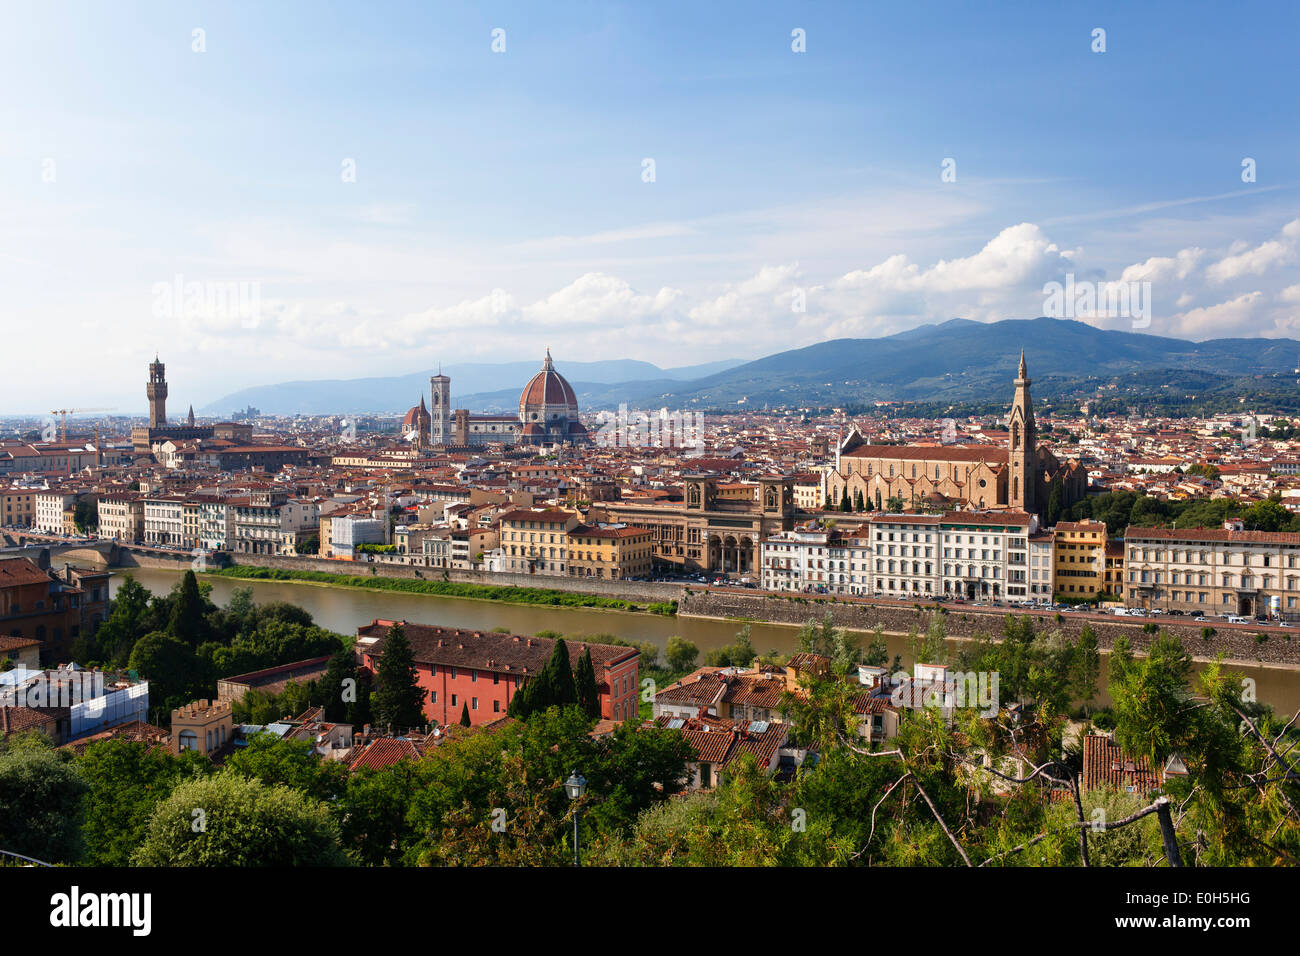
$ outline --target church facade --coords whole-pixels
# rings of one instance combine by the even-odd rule
[[[1062,512],[1086,495],[1087,474],[1078,461],[1060,462],[1048,448],[1038,446],[1027,368],[1022,352],[1008,424],[1009,437],[1007,447],[984,445],[868,445],[855,430],[840,444],[836,465],[824,476],[824,500],[827,508],[836,510],[847,497],[850,507],[884,511],[892,500],[901,501],[904,510],[932,510],[951,506],[977,510],[1016,510],[1046,518],[1055,489]]]

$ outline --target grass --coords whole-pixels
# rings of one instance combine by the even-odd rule
[[[622,599],[575,593],[545,588],[526,588],[445,581],[337,574],[328,572],[249,566],[234,566],[208,573],[218,576],[244,580],[298,581],[364,589],[503,602],[512,604],[594,608],[631,611],[646,611],[667,616],[676,615],[677,601],[651,602],[644,605]]]

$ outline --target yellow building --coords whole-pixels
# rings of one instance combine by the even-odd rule
[[[568,572],[570,576],[612,579],[641,578],[650,577],[653,557],[653,535],[649,529],[630,527],[598,527],[579,525],[568,531]]]
[[[568,533],[580,523],[576,514],[556,508],[543,507],[527,509],[515,509],[500,516],[500,542],[505,571],[516,573],[566,574]]]
[[[192,702],[172,711],[171,728],[171,751],[174,755],[187,750],[193,750],[205,755],[219,749],[233,737],[234,727],[231,701],[211,701],[204,699]]]
[[[35,521],[35,500],[36,490],[11,487],[0,488],[0,526],[29,528]]]
[[[1106,569],[1107,529],[1105,523],[1084,520],[1080,522],[1059,522],[1054,528],[1054,572],[1057,594],[1066,598],[1092,599],[1106,591]]]

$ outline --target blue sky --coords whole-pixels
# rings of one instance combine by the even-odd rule
[[[146,3],[9,3],[0,44],[0,280],[0,324],[16,354],[58,356],[57,364],[13,362],[0,384],[0,413],[44,409],[56,404],[143,406],[143,366],[157,348],[168,364],[174,403],[201,405],[237,387],[290,379],[403,373],[445,361],[532,358],[550,344],[558,361],[632,356],[669,366],[729,357],[748,358],[841,335],[880,335],[958,315],[984,320],[1041,314],[1044,282],[1062,279],[1152,282],[1152,333],[1196,337],[1300,335],[1296,45],[1300,16],[1295,4],[811,3]],[[257,291],[256,310],[158,304],[178,276],[203,291],[233,282]],[[1241,181],[1244,157],[1256,160],[1256,182]],[[940,181],[944,159],[955,159],[956,182]],[[791,50],[793,29],[806,31],[806,53]],[[1106,52],[1092,52],[1094,28],[1106,30]],[[505,29],[505,52],[492,52],[493,29]],[[654,159],[654,182],[643,181],[643,160]]]

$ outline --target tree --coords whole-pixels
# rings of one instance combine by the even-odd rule
[[[324,708],[324,719],[329,722],[340,723],[348,722],[348,713],[350,706],[357,700],[357,667],[354,655],[350,650],[344,649],[339,651],[331,657],[326,672],[317,684],[313,703]]]
[[[167,631],[170,635],[188,643],[193,649],[208,640],[210,630],[206,616],[208,608],[207,604],[200,592],[196,576],[193,570],[186,570],[173,601]]]
[[[125,866],[130,864],[131,855],[143,841],[150,816],[155,808],[183,779],[209,774],[212,765],[207,758],[191,750],[174,757],[167,750],[136,741],[112,739],[91,744],[76,761],[76,767],[88,786],[82,832],[86,845],[85,864],[97,866]]]
[[[865,504],[862,490],[858,489],[855,494],[854,501],[854,510],[857,512],[861,512],[865,510]]]
[[[219,774],[181,784],[151,814],[145,839],[132,858],[137,866],[340,866],[348,862],[341,848],[339,829],[325,805],[300,791],[282,785],[270,786],[228,770]]]
[[[840,503],[840,512],[847,512],[851,511],[851,507],[847,484],[844,484],[842,491],[842,495]]]
[[[468,707],[468,702],[464,702],[462,705],[462,710],[459,722],[461,726],[467,727],[471,727],[471,719]]]
[[[150,682],[151,704],[168,711],[203,695],[205,685],[204,669],[199,659],[187,643],[167,633],[154,631],[141,638],[132,649],[128,666]]]
[[[376,675],[377,688],[373,695],[374,715],[380,725],[400,732],[426,723],[423,707],[426,691],[418,686],[418,672],[413,659],[413,651],[401,625],[397,624],[391,627],[384,641]]]
[[[225,760],[224,769],[259,781],[268,786],[283,785],[295,791],[300,791],[316,799],[332,802],[346,789],[347,768],[342,761],[322,760],[316,753],[312,741],[280,738],[272,732],[262,731],[250,735],[245,746],[238,748]]]
[[[669,669],[674,672],[690,671],[694,666],[700,652],[694,643],[675,635],[668,638],[665,649],[665,656]]]
[[[32,744],[9,749],[0,756],[0,848],[50,863],[76,863],[83,854],[81,827],[84,799],[89,788],[65,753],[55,752],[46,742],[33,740]]]
[[[1046,517],[1048,526],[1055,526],[1061,517],[1063,502],[1062,484],[1059,476],[1052,481]]]
[[[576,687],[567,646],[562,637],[555,640],[551,657],[545,669],[550,690],[550,699],[546,706],[558,705],[563,707],[576,705],[578,700]]]
[[[83,498],[77,501],[74,511],[74,524],[78,532],[85,534],[98,528],[98,504],[96,500],[89,498]]]
[[[595,671],[588,647],[579,660],[575,674],[575,686],[579,705],[588,716],[595,718],[600,718],[600,705],[599,694]]]

